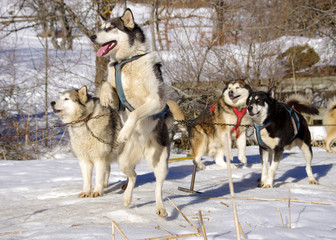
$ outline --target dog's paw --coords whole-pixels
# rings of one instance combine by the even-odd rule
[[[99,95],[101,105],[105,106],[106,107],[112,104],[113,98],[113,92],[112,88],[109,83],[105,82],[104,82],[101,88],[100,97]]]
[[[197,163],[196,165],[198,166],[196,167],[202,170],[205,170],[206,166],[205,165],[201,163]]]
[[[264,188],[273,188],[272,184],[265,184],[261,187]]]
[[[101,193],[103,192],[95,191],[91,194],[91,197],[95,198],[98,197],[102,197],[103,194]]]
[[[246,164],[247,163],[247,159],[246,156],[238,156],[239,161],[242,163]]]
[[[90,192],[80,192],[82,193],[78,194],[78,198],[87,198],[91,196]]]
[[[159,208],[156,210],[156,214],[163,218],[166,218],[168,215],[165,209],[163,208]]]
[[[100,96],[100,101],[101,105],[106,107],[110,105],[111,103],[112,105],[112,95],[104,94],[102,93]]]
[[[122,128],[119,133],[117,140],[118,143],[123,143],[127,141],[130,135],[130,131],[129,133],[128,129],[124,128]]]
[[[315,185],[319,185],[319,182],[314,179],[315,180],[311,180],[310,179],[309,184]]]

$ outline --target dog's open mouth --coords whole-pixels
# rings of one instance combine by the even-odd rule
[[[236,99],[240,97],[240,95],[234,96],[233,94],[229,94],[229,98],[232,100]]]
[[[256,113],[251,112],[253,111],[248,111],[250,117],[258,116],[257,115],[261,112],[259,111]]]
[[[64,111],[63,110],[55,109],[53,106],[53,112],[56,114],[60,114]]]
[[[101,46],[97,52],[97,56],[100,57],[105,55],[110,51],[117,45],[117,41],[111,41],[107,43],[105,43],[102,47]]]

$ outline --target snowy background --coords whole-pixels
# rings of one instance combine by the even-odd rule
[[[169,162],[169,174],[164,184],[164,201],[169,216],[164,220],[155,214],[154,190],[155,178],[145,161],[137,167],[138,178],[130,208],[123,208],[121,187],[126,177],[121,173],[116,164],[112,164],[110,183],[103,197],[82,199],[76,198],[82,187],[82,180],[77,160],[69,151],[69,146],[61,147],[54,146],[52,152],[30,161],[18,161],[14,160],[0,161],[0,239],[112,239],[111,221],[115,221],[129,239],[139,239],[166,236],[164,229],[173,234],[195,234],[194,230],[168,200],[170,198],[197,228],[201,227],[197,212],[201,209],[208,239],[236,239],[226,168],[222,169],[216,166],[211,158],[205,156],[203,161],[207,167],[204,171],[197,171],[195,189],[201,194],[190,194],[179,191],[178,186],[189,188],[192,170],[191,160]],[[336,239],[336,185],[335,181],[336,169],[336,154],[331,154],[320,148],[314,148],[313,171],[315,177],[321,184],[317,186],[309,185],[305,170],[305,161],[301,153],[296,149],[286,152],[277,172],[273,189],[261,189],[257,187],[261,167],[259,152],[256,146],[247,147],[248,165],[240,165],[235,157],[234,162],[240,166],[232,172],[237,200],[238,217],[246,239]],[[36,37],[36,33],[31,30],[25,30],[0,41],[0,80],[3,88],[15,82],[20,90],[20,96],[9,96],[1,101],[14,114],[18,114],[16,106],[25,104],[26,113],[40,113],[44,108],[44,79],[45,41]],[[49,43],[49,91],[48,102],[55,100],[59,93],[73,87],[78,88],[85,84],[94,92],[95,54],[88,37],[74,39],[74,51],[59,50],[53,49]],[[284,37],[271,43],[283,50],[297,43],[303,44],[308,42],[319,54],[323,62],[334,63],[334,50],[325,39],[315,39]],[[246,59],[248,47],[228,45],[227,50],[243,65]],[[149,17],[149,9],[141,5],[130,5],[137,21],[142,22]],[[160,52],[163,61],[172,61],[178,56],[173,52]],[[171,38],[181,42],[177,37],[183,35],[183,31],[178,29],[171,32]],[[200,9],[192,13],[201,15],[212,14],[208,9]],[[1,6],[1,11],[6,11],[11,5],[5,0]],[[289,199],[301,201],[290,203],[290,218],[288,202],[275,199]],[[185,157],[185,153],[179,154],[173,152],[170,158]],[[116,15],[123,11],[120,7],[115,10]],[[51,121],[58,120],[50,112]],[[323,130],[319,129],[314,135],[321,135]],[[202,237],[190,237],[189,239],[202,239]],[[117,232],[117,239],[123,238]],[[282,223],[279,210],[283,219]],[[39,121],[45,119],[33,119]],[[43,125],[42,121],[37,125]]]
[[[166,232],[155,227],[159,226],[172,234],[197,233],[167,199],[169,197],[197,228],[201,228],[197,213],[201,209],[208,239],[236,239],[233,216],[228,184],[227,171],[216,166],[211,158],[205,157],[203,161],[207,167],[204,171],[197,171],[195,189],[201,193],[191,194],[179,191],[178,187],[189,188],[192,170],[191,160],[169,162],[169,173],[163,187],[165,204],[168,214],[167,218],[163,219],[156,215],[154,197],[155,180],[150,168],[144,161],[136,168],[138,175],[131,206],[127,209],[123,208],[121,185],[126,181],[116,164],[112,164],[110,183],[103,197],[82,199],[76,198],[82,187],[81,175],[77,160],[69,153],[58,153],[55,158],[26,161],[0,161],[0,239],[112,239],[111,220],[115,221],[129,239],[141,239],[154,237],[167,236]],[[336,186],[335,182],[336,168],[336,154],[326,153],[324,149],[314,148],[313,172],[320,185],[309,185],[305,170],[305,162],[300,151],[295,149],[286,152],[277,172],[273,189],[261,189],[257,187],[261,166],[257,146],[247,147],[248,164],[233,170],[233,180],[237,198],[290,199],[303,200],[308,202],[290,202],[291,229],[289,227],[289,212],[288,201],[237,200],[238,217],[246,239],[271,239],[275,240],[292,239],[335,239],[336,233]],[[171,158],[186,156],[173,154]],[[123,239],[118,232],[115,239]],[[191,237],[187,239],[204,239],[201,237]],[[282,223],[278,209],[284,219]],[[325,203],[310,203],[310,201],[319,202]],[[234,162],[238,164],[236,157]]]

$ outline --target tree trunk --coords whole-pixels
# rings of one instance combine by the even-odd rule
[[[101,57],[96,57],[96,71],[95,80],[95,84],[96,90],[101,85],[103,81],[107,80],[107,69],[109,62],[109,58]]]

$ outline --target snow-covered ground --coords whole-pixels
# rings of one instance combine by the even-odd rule
[[[129,239],[138,239],[167,236],[163,229],[173,234],[197,233],[173,206],[168,199],[172,200],[197,229],[201,227],[197,212],[201,210],[208,239],[236,239],[233,216],[228,184],[227,171],[216,166],[211,158],[205,157],[203,161],[207,167],[204,171],[197,171],[195,189],[201,193],[191,194],[179,191],[178,186],[189,188],[192,170],[191,160],[169,162],[169,174],[164,184],[164,202],[169,215],[165,220],[156,215],[154,197],[155,178],[149,166],[144,162],[137,167],[138,178],[130,208],[123,208],[121,186],[126,179],[115,164],[112,164],[110,183],[103,197],[81,199],[76,196],[81,190],[82,180],[77,160],[69,153],[56,154],[56,158],[27,161],[0,161],[0,239],[112,239],[111,221],[115,221]],[[248,164],[233,170],[233,176],[239,221],[247,239],[336,239],[336,223],[335,219],[336,207],[336,154],[331,154],[320,148],[314,148],[313,172],[320,185],[309,185],[305,170],[305,162],[299,150],[295,149],[286,152],[277,172],[273,189],[257,189],[257,181],[260,176],[260,160],[257,146],[247,147]],[[288,201],[275,201],[251,200],[246,198],[281,199],[291,199],[289,216]],[[120,234],[116,232],[116,239],[123,239]],[[187,239],[204,239],[195,236]],[[172,154],[172,158],[184,155]],[[295,199],[309,202],[294,202]],[[288,228],[290,218],[292,228]],[[281,220],[279,210],[283,219],[283,227]],[[235,158],[233,162],[239,164]]]

